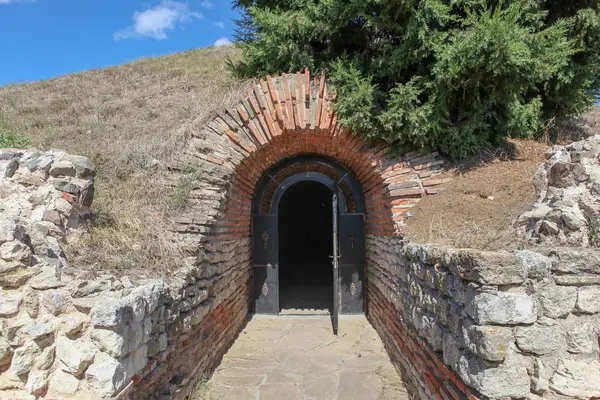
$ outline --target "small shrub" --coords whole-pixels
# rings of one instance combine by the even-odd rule
[[[27,147],[29,143],[29,139],[15,135],[11,131],[6,125],[0,123],[0,148],[23,148]]]

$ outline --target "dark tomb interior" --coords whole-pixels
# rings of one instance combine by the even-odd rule
[[[291,186],[282,197],[278,208],[279,238],[279,291],[281,311],[308,313],[314,312],[332,311],[333,295],[332,248],[333,244],[332,201],[332,192],[328,187],[318,182],[310,181],[302,181]]]

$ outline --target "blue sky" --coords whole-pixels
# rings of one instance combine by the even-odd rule
[[[0,0],[0,85],[11,83],[44,79],[72,72],[120,64],[143,57],[159,55],[217,44],[228,44],[235,28],[233,21],[238,15],[228,0],[191,0],[187,1],[163,0]]]

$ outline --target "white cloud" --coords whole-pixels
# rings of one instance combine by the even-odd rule
[[[204,0],[200,5],[202,6],[200,7],[207,8],[211,8],[213,7],[213,3],[212,2],[208,0]]]
[[[225,28],[225,24],[221,21],[216,21],[215,20],[214,25],[221,29]]]
[[[232,44],[232,43],[228,38],[224,37],[217,39],[214,44],[215,47],[224,46],[228,46]]]
[[[192,11],[187,3],[165,0],[155,7],[147,9],[143,11],[136,11],[133,15],[133,25],[117,32],[114,35],[115,40],[133,38],[150,37],[159,40],[167,39],[169,32],[181,27],[183,25],[197,19],[202,19],[203,17],[200,13]]]

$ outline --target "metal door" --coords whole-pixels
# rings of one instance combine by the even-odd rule
[[[254,312],[260,314],[279,314],[279,297],[278,292],[279,288],[278,275],[278,228],[276,215],[265,215],[263,216],[255,216],[253,220],[253,267],[254,289]]]
[[[364,275],[365,265],[365,218],[364,214],[349,214],[341,213],[339,220],[339,230],[338,241],[340,258],[339,263],[340,287],[341,306],[339,312],[343,314],[360,314],[364,312],[364,295],[365,287],[364,283],[365,279]]]
[[[332,205],[333,209],[333,253],[332,257],[333,261],[333,299],[332,322],[334,334],[337,335],[338,331],[339,307],[341,298],[339,292],[339,260],[338,237],[338,199],[337,186],[333,193]]]

